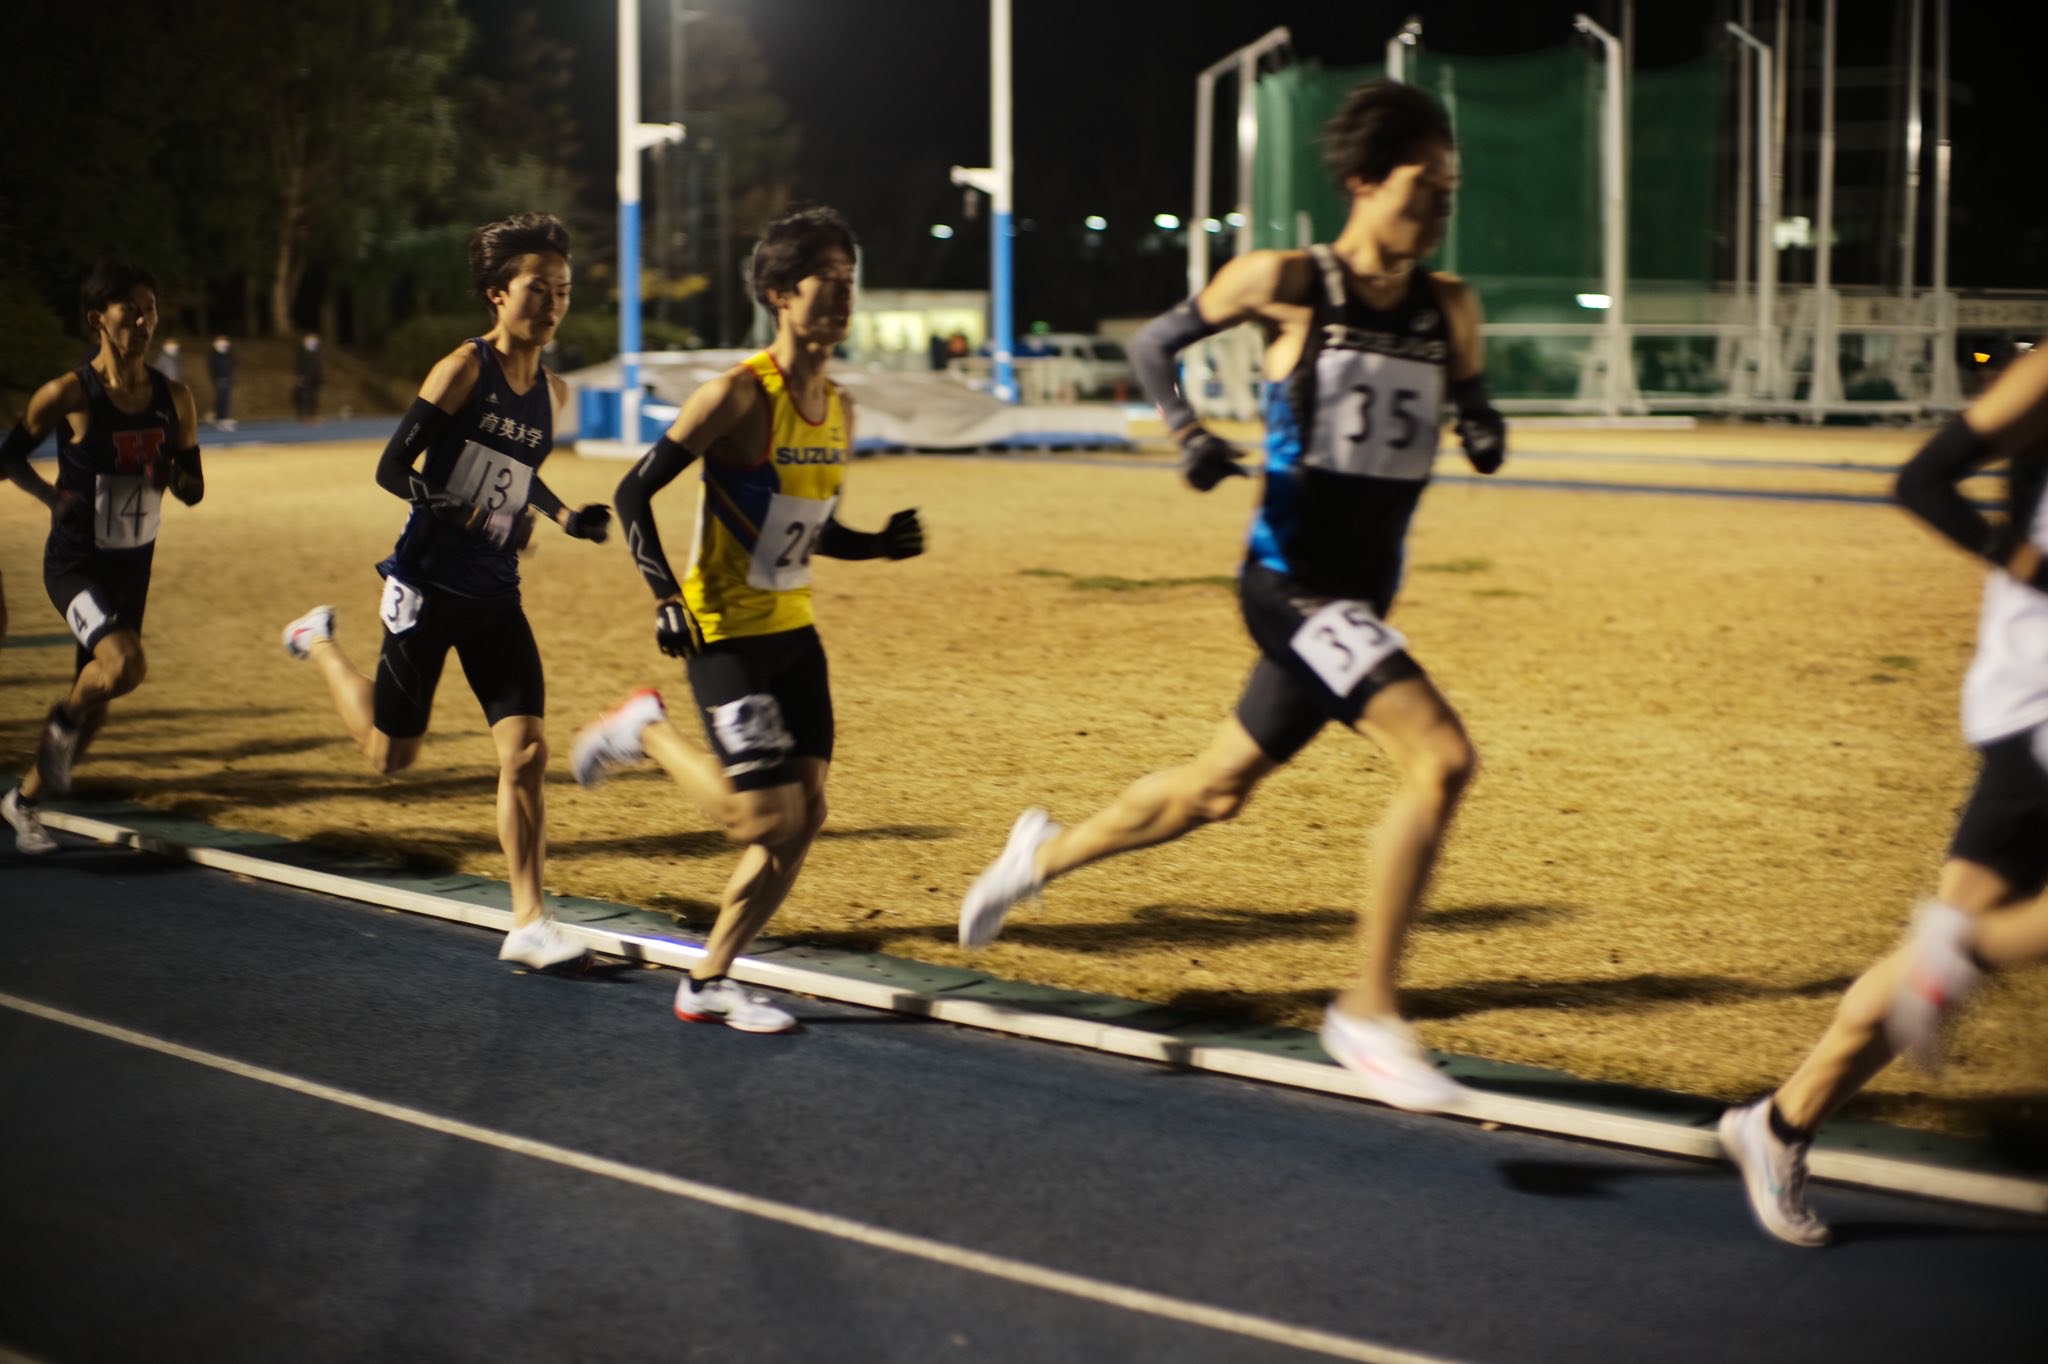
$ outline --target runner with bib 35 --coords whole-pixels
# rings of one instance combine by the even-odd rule
[[[1478,300],[1460,280],[1416,268],[1441,240],[1457,178],[1451,129],[1441,107],[1414,87],[1379,80],[1356,88],[1326,131],[1326,162],[1350,200],[1348,221],[1335,242],[1302,250],[1254,252],[1229,263],[1199,295],[1150,323],[1129,346],[1138,375],[1183,449],[1182,477],[1200,492],[1247,471],[1229,444],[1206,430],[1176,386],[1177,352],[1243,321],[1263,330],[1267,463],[1240,584],[1243,617],[1261,654],[1233,715],[1194,762],[1139,779],[1105,809],[1064,830],[1036,808],[1021,815],[1002,854],[967,892],[959,918],[961,944],[978,948],[997,937],[1007,912],[1056,877],[1107,857],[1164,842],[1239,813],[1260,781],[1292,758],[1332,719],[1373,739],[1401,769],[1401,786],[1376,835],[1362,915],[1363,967],[1325,1015],[1323,1043],[1380,1101],[1417,1111],[1456,1108],[1465,1092],[1430,1063],[1399,1016],[1395,985],[1405,934],[1477,758],[1458,717],[1385,619],[1399,585],[1407,527],[1434,465],[1442,407],[1451,402],[1467,457],[1482,474],[1497,471],[1505,453],[1505,426],[1488,402],[1481,372]]]

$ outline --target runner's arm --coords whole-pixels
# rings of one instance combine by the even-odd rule
[[[683,405],[674,422],[619,483],[613,500],[637,568],[659,602],[680,600],[681,588],[664,553],[651,503],[654,494],[671,482],[702,454],[715,448],[752,411],[760,390],[756,384],[727,372],[697,389]]]
[[[417,396],[379,458],[375,475],[378,485],[399,498],[420,506],[430,506],[435,492],[415,468],[420,455],[439,438],[473,395],[481,368],[473,348],[466,345],[440,360],[427,376]]]
[[[1493,406],[1485,376],[1481,308],[1476,291],[1456,276],[1440,273],[1432,275],[1446,315],[1451,343],[1448,395],[1456,412],[1454,424],[1470,464],[1481,474],[1495,474],[1506,458],[1506,423]]]
[[[1935,433],[1901,470],[1893,493],[1904,507],[1961,548],[2035,586],[2048,590],[2048,564],[2026,537],[2027,527],[1988,519],[1956,486],[1977,468],[2004,453],[2016,451],[2015,458],[2039,458],[2038,445],[2048,437],[2048,351],[2036,349],[2014,363],[1984,394]]]
[[[204,498],[205,488],[198,441],[198,421],[195,403],[189,388],[180,381],[170,381],[169,385],[179,424],[179,446],[171,457],[165,489],[187,506],[197,505]]]
[[[30,461],[34,451],[55,427],[71,413],[84,405],[83,389],[74,375],[67,374],[44,384],[33,394],[25,414],[0,444],[0,473],[55,512],[60,496],[59,490],[34,469]]]

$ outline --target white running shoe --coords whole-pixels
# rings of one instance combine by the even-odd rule
[[[1750,1207],[1758,1223],[1772,1236],[1791,1245],[1807,1248],[1823,1246],[1831,1239],[1828,1227],[1805,1204],[1807,1145],[1785,1143],[1772,1132],[1769,1121],[1769,1098],[1728,1110],[1720,1117],[1717,1128],[1721,1148],[1741,1173]]]
[[[1036,870],[1036,851],[1061,830],[1042,808],[1032,807],[1018,816],[1002,853],[973,883],[962,902],[958,933],[960,945],[971,950],[985,947],[998,936],[1010,909],[1039,895],[1045,883]]]
[[[1468,1090],[1438,1069],[1424,1053],[1407,1024],[1397,1017],[1362,1019],[1343,1013],[1332,1005],[1327,1008],[1319,1039],[1330,1056],[1361,1079],[1368,1097],[1396,1108],[1416,1112],[1438,1112],[1459,1109],[1471,1095]]]
[[[283,647],[290,657],[300,660],[310,658],[313,644],[319,640],[332,638],[335,607],[321,604],[284,627],[282,635]]]
[[[525,966],[532,970],[543,971],[581,963],[588,955],[586,949],[567,935],[552,916],[544,914],[534,920],[509,932],[501,948],[498,958]]]
[[[576,733],[571,746],[571,772],[578,784],[587,788],[598,785],[612,769],[636,763],[644,756],[640,735],[648,725],[667,719],[661,694],[651,687],[636,690]]]
[[[1973,992],[1984,974],[1970,958],[1968,949],[1975,932],[1971,916],[1945,903],[1931,900],[1917,909],[1908,942],[1905,966],[1892,995],[1886,1018],[1886,1033],[1893,1046],[1931,1074],[1941,1067],[1941,1026],[1945,1018]]]
[[[743,1032],[769,1034],[791,1031],[798,1025],[794,1016],[769,1002],[765,996],[744,989],[730,979],[721,979],[701,988],[693,978],[685,975],[677,990],[674,1005],[675,1016],[682,1021],[721,1023]]]
[[[72,768],[81,736],[81,727],[64,720],[62,705],[51,708],[39,737],[35,760],[37,770],[50,793],[61,797],[70,794]]]
[[[45,854],[56,850],[59,845],[43,826],[36,803],[24,800],[19,785],[0,798],[0,818],[15,830],[17,850],[22,854],[31,856]]]

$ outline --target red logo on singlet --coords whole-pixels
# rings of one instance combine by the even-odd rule
[[[161,427],[112,432],[117,454],[117,473],[140,473],[159,458],[166,433]]]

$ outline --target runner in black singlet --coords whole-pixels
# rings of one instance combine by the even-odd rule
[[[1408,523],[1434,465],[1444,404],[1453,404],[1468,459],[1490,474],[1504,458],[1505,427],[1485,396],[1476,295],[1458,279],[1418,268],[1441,240],[1457,178],[1451,128],[1443,110],[1421,90],[1377,80],[1354,89],[1326,132],[1326,161],[1349,200],[1349,218],[1335,242],[1303,250],[1255,252],[1228,263],[1198,296],[1151,323],[1130,344],[1134,367],[1183,449],[1182,474],[1198,491],[1245,472],[1234,449],[1205,429],[1176,387],[1176,352],[1241,321],[1259,324],[1265,341],[1267,460],[1240,586],[1243,616],[1260,654],[1235,712],[1193,763],[1139,779],[1109,806],[1067,830],[1035,808],[1019,817],[1004,852],[973,885],[961,905],[960,942],[974,948],[994,939],[1010,907],[1037,894],[1048,880],[1107,857],[1164,842],[1239,813],[1257,785],[1334,720],[1373,739],[1400,768],[1401,784],[1376,836],[1360,919],[1364,964],[1324,1016],[1323,1043],[1375,1099],[1414,1110],[1457,1107],[1464,1091],[1430,1063],[1399,1016],[1395,985],[1404,937],[1477,759],[1458,716],[1385,619],[1399,583]]]
[[[545,700],[541,660],[521,602],[518,557],[539,512],[575,538],[603,542],[611,514],[603,504],[570,511],[536,473],[552,448],[556,420],[569,401],[568,385],[541,365],[540,354],[569,307],[569,240],[560,222],[545,215],[523,215],[479,228],[469,241],[473,283],[496,322],[486,334],[466,341],[434,367],[378,463],[377,482],[411,506],[395,550],[376,567],[385,584],[380,610],[383,637],[375,680],[356,669],[333,638],[334,607],[321,605],[284,628],[284,646],[291,656],[316,662],[345,727],[378,772],[398,773],[417,759],[446,656],[453,649],[490,726],[499,761],[498,833],[509,864],[514,920],[500,957],[540,970],[575,965],[586,955],[545,910],[541,881],[544,848]]]
[[[17,845],[26,854],[55,848],[36,811],[43,792],[67,793],[73,763],[107,719],[108,704],[142,684],[148,667],[140,637],[165,491],[190,506],[204,496],[195,405],[188,389],[145,363],[157,321],[156,281],[145,269],[109,260],[94,268],[81,291],[86,334],[97,339],[98,352],[90,362],[42,386],[0,449],[0,472],[49,506],[53,518],[44,558],[45,589],[77,641],[75,682],[66,698],[52,707],[39,739],[35,769],[0,801],[0,816],[16,831]],[[47,484],[28,461],[36,446],[53,428],[58,434],[57,481]]]

